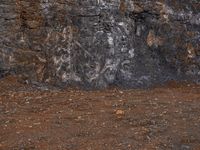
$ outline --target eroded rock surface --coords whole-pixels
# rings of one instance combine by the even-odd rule
[[[63,85],[78,84],[87,87],[106,87],[113,84],[122,86],[131,87],[149,86],[155,83],[161,83],[173,79],[184,79],[198,82],[200,73],[200,2],[197,0],[164,0],[71,0],[0,0],[0,77],[10,72],[20,75],[26,80]]]

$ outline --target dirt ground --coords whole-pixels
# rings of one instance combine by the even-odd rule
[[[17,79],[12,77],[8,77],[0,80],[0,150],[200,150],[200,86],[189,84],[181,84],[171,83],[162,87],[155,87],[151,89],[143,89],[124,90],[115,88],[98,91],[86,91],[74,89],[67,89],[63,90],[32,87],[18,83]]]

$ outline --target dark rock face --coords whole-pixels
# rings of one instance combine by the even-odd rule
[[[64,85],[77,84],[87,87],[106,87],[112,84],[129,87],[138,87],[149,86],[156,83],[161,83],[173,79],[184,79],[198,82],[200,74],[200,4],[199,0],[164,0],[71,0],[0,0],[0,73],[11,71],[21,76],[25,79],[32,81],[44,82],[52,84],[60,84]]]

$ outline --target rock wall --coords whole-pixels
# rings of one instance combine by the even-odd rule
[[[106,87],[109,85],[116,85],[128,87],[140,87],[149,86],[156,83],[162,83],[168,80],[188,80],[198,82],[200,74],[200,4],[199,0],[115,0],[13,0],[0,0],[0,76],[10,73],[14,73],[19,75],[25,80],[41,82],[59,85],[66,85],[77,84],[86,87]]]

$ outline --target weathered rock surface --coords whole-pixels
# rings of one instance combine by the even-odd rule
[[[44,82],[52,84],[60,84],[64,85],[75,84],[83,85],[85,87],[105,87],[112,84],[130,87],[150,86],[155,83],[161,83],[173,79],[183,79],[198,82],[200,74],[200,2],[196,0],[138,0],[39,0],[0,0],[0,76],[12,72],[21,76],[25,79],[32,81]]]

